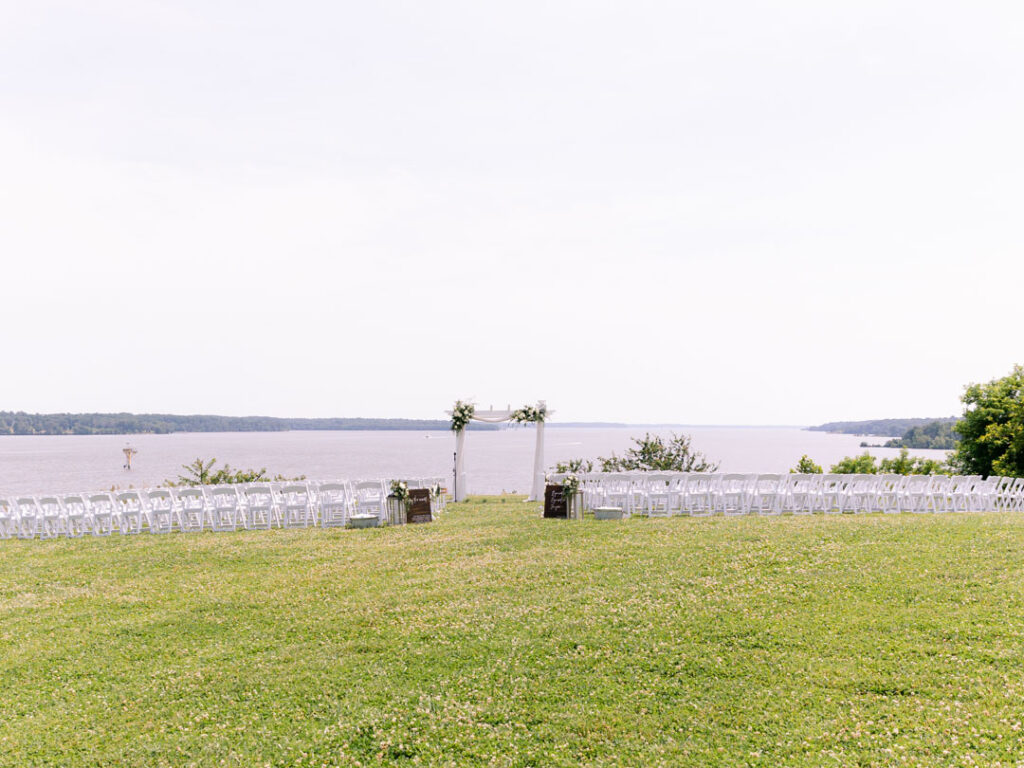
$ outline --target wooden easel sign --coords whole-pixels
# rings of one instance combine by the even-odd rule
[[[566,494],[562,485],[554,485],[548,484],[545,488],[544,510],[543,517],[547,518],[568,519],[568,506],[569,498]]]
[[[409,494],[409,499],[406,506],[406,522],[411,524],[414,523],[428,523],[432,521],[431,493],[429,489],[410,489]]]

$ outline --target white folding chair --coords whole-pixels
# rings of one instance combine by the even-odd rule
[[[169,533],[173,530],[177,520],[177,513],[175,501],[172,492],[167,488],[146,490],[147,512],[148,518],[147,522],[150,533],[157,534]]]
[[[947,507],[951,512],[968,511],[969,505],[970,490],[975,482],[981,479],[979,475],[972,475],[970,476],[952,476],[951,483],[948,492],[948,498]]]
[[[37,498],[37,502],[40,513],[39,535],[41,539],[49,539],[67,535],[67,520],[62,506],[58,497],[54,496],[42,496]]]
[[[683,482],[681,505],[683,511],[693,516],[705,516],[713,514],[715,509],[714,500],[717,488],[721,480],[722,475],[715,473],[689,473]]]
[[[789,478],[787,489],[783,502],[783,511],[788,511],[794,514],[811,514],[820,507],[821,485],[822,474],[792,474]]]
[[[821,484],[822,489],[821,496],[821,508],[823,513],[828,514],[841,511],[842,499],[846,485],[846,479],[844,475],[836,474],[823,474]]]
[[[931,476],[925,475],[909,475],[905,477],[899,492],[899,498],[900,510],[918,513],[927,513],[931,511],[929,492],[932,480]]]
[[[76,538],[92,532],[93,528],[92,516],[84,496],[79,494],[70,494],[62,497],[61,502],[65,512],[67,524],[66,535],[71,538]]]
[[[358,481],[353,486],[356,512],[360,514],[376,514],[382,522],[387,519],[386,494],[381,481]]]
[[[1012,478],[1012,481],[1004,491],[1002,503],[1004,510],[1013,511],[1021,511],[1024,500],[1024,478]]]
[[[304,484],[290,484],[282,487],[280,491],[282,519],[283,527],[288,528],[304,528],[316,524],[316,517],[311,501],[311,495],[308,487]]]
[[[239,513],[240,501],[236,485],[219,485],[204,487],[207,498],[207,518],[211,529],[216,532],[236,531],[239,523]]]
[[[320,513],[320,522],[323,527],[335,527],[347,525],[353,506],[352,499],[347,484],[340,482],[327,482],[319,485],[317,491]],[[425,488],[430,488],[429,482],[416,487]]]
[[[0,539],[9,539],[17,535],[18,525],[18,521],[16,509],[9,499],[0,498]]]
[[[886,473],[878,476],[876,495],[874,500],[873,511],[879,511],[889,514],[899,512],[898,493],[902,478],[899,474]]]
[[[640,479],[643,485],[642,497],[645,505],[645,511],[648,516],[670,516],[673,505],[673,498],[676,494],[673,488],[673,478],[668,474],[655,473]]]
[[[174,493],[176,504],[177,527],[181,532],[194,532],[203,531],[207,524],[207,506],[205,494],[200,488],[194,487],[175,489]]]
[[[953,511],[951,501],[952,478],[944,475],[934,475],[928,491],[930,508],[934,513],[943,513],[949,511]]]
[[[783,502],[787,492],[788,484],[788,479],[778,474],[757,475],[753,483],[749,509],[762,515],[781,515]]]
[[[35,537],[40,531],[42,524],[42,514],[35,497],[26,496],[15,498],[18,519],[17,536],[22,539],[30,539]]]
[[[263,530],[270,529],[274,524],[281,525],[282,521],[274,491],[270,485],[247,485],[240,490],[244,501],[242,523],[246,529],[255,530]]]
[[[735,474],[724,474],[714,493],[714,511],[727,515],[742,515],[748,513],[751,496],[752,487],[756,480],[757,475]]]
[[[92,529],[92,536],[109,536],[114,530],[117,511],[115,507],[115,502],[110,493],[105,492],[90,494],[87,500]]]
[[[974,511],[990,511],[996,509],[996,491],[997,485],[1000,479],[998,476],[991,476],[983,480],[975,482],[969,492],[969,498],[970,508]]]
[[[144,522],[147,515],[147,511],[141,495],[138,491],[131,490],[115,493],[115,520],[122,535],[138,534],[142,532]]]
[[[1013,488],[1017,478],[1008,477],[1002,477],[997,485],[996,492],[996,508],[1003,511],[1009,509],[1008,502],[1012,495]]]
[[[846,482],[839,497],[839,513],[858,513],[871,511],[875,503],[878,491],[878,480],[876,475],[868,474],[852,475]]]

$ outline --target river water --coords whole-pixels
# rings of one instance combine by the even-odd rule
[[[101,490],[156,486],[179,475],[181,466],[198,458],[215,458],[236,468],[262,468],[287,476],[304,475],[311,479],[452,476],[454,439],[450,432],[376,431],[297,431],[253,433],[181,433],[165,435],[104,436],[0,436],[0,496]],[[826,468],[845,456],[863,452],[859,442],[881,443],[885,439],[813,432],[794,427],[687,427],[648,429],[641,427],[603,428],[560,428],[549,425],[545,431],[545,465],[575,457],[593,458],[622,452],[647,431],[667,436],[674,431],[692,436],[693,446],[728,472],[786,472],[805,453]],[[531,426],[497,431],[468,432],[466,450],[467,485],[470,493],[529,492],[536,433]],[[125,470],[122,449],[129,441],[137,450],[131,471]],[[914,454],[943,460],[945,451],[910,451]],[[896,449],[870,449],[879,457],[897,455]]]

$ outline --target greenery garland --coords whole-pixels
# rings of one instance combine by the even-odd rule
[[[511,421],[517,423],[541,423],[546,421],[547,409],[545,405],[532,406],[530,405],[526,405],[512,412],[510,416]]]
[[[451,431],[458,432],[466,427],[472,418],[475,412],[475,407],[473,404],[457,400],[452,410],[451,419]]]

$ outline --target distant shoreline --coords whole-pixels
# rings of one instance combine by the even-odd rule
[[[449,420],[348,417],[316,418],[293,418],[250,416],[237,417],[201,414],[63,413],[44,414],[8,411],[0,411],[0,436],[124,435],[194,433],[318,431],[450,431]],[[783,428],[808,429],[800,425],[734,425],[653,423],[633,424],[618,422],[547,422],[548,428],[629,428],[638,429],[737,428]],[[469,429],[473,431],[493,431],[503,429],[508,425],[471,423]]]

